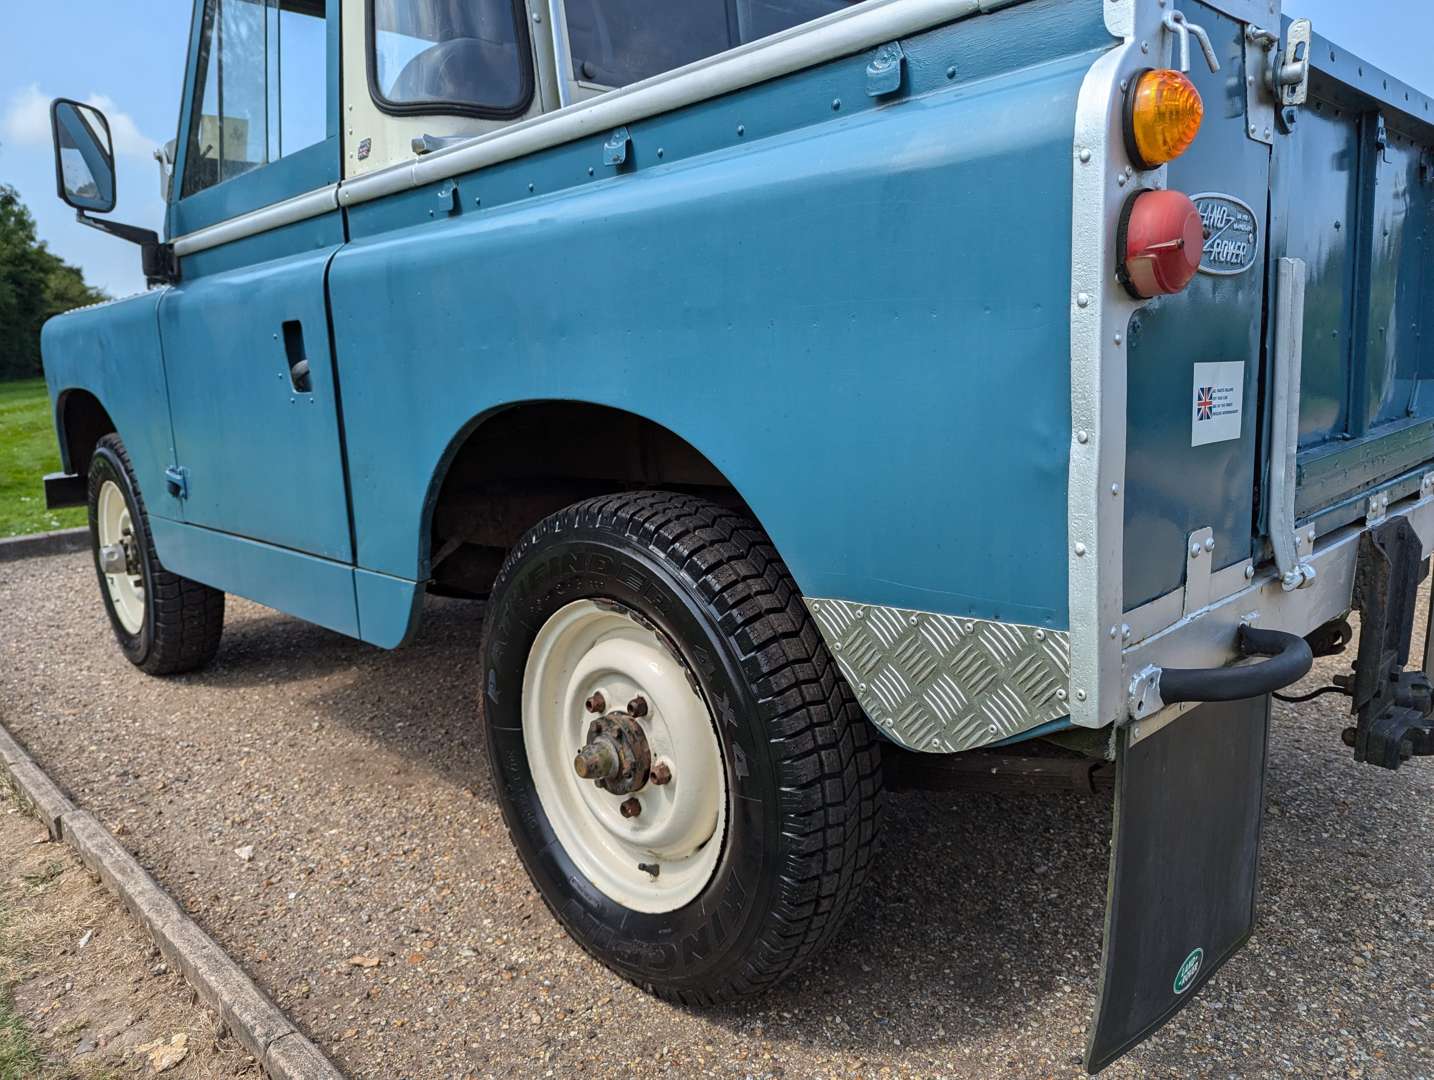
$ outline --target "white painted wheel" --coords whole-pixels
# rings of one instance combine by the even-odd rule
[[[565,852],[598,890],[625,907],[648,913],[670,912],[690,903],[710,881],[722,850],[727,811],[727,784],[721,749],[710,711],[660,637],[624,611],[578,599],[555,612],[539,630],[528,656],[523,685],[522,723],[527,759],[538,797]],[[592,716],[584,705],[596,693],[601,693],[609,709],[620,709],[640,695],[649,705],[639,722],[648,741],[653,764],[666,763],[672,780],[659,786],[650,781],[634,795],[616,795],[576,774],[573,760],[586,741]],[[642,808],[637,816],[623,817],[622,802],[635,798]]]
[[[104,480],[97,499],[97,531],[100,548],[119,547],[130,553],[129,565],[137,568],[141,565],[129,507],[123,492],[114,481]],[[143,575],[125,572],[104,574],[115,612],[122,626],[130,635],[138,635],[143,627],[145,612],[145,596]]]

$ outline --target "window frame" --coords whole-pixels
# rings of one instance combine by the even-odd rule
[[[522,91],[519,101],[512,106],[497,107],[471,103],[446,101],[394,102],[386,98],[380,89],[377,76],[377,46],[374,0],[364,0],[364,23],[366,79],[371,100],[382,113],[395,116],[454,115],[493,120],[513,120],[528,114],[537,93],[532,39],[529,31],[526,0],[510,0],[515,22]]]
[[[183,194],[183,178],[187,169],[193,131],[202,111],[203,87],[199,85],[199,53],[202,46],[206,0],[195,0],[192,15],[176,146],[176,159],[171,179],[166,218],[166,237],[171,239],[324,187],[340,179],[342,167],[342,141],[339,129],[339,54],[340,0],[325,0],[326,42],[326,137],[321,141],[249,171],[187,195]]]

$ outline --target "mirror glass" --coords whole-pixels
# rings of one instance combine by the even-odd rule
[[[59,99],[52,104],[51,113],[56,159],[57,188],[61,199],[77,209],[103,213],[111,211],[115,204],[115,172],[110,130],[104,114],[93,107],[65,99]]]

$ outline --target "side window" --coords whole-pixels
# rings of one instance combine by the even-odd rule
[[[607,87],[621,87],[851,6],[856,0],[686,0],[680,4],[668,0],[564,0],[574,79]]]
[[[188,196],[324,140],[327,132],[327,42],[324,0],[206,0],[197,63],[198,106],[193,112],[180,197]]]
[[[369,72],[371,93],[379,107],[391,112],[460,111],[505,118],[526,112],[533,94],[531,63],[522,0],[369,0],[371,17]]]

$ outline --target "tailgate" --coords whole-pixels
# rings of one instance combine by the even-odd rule
[[[1305,519],[1410,470],[1434,456],[1434,236],[1434,117],[1428,97],[1315,35],[1309,99],[1288,135],[1276,139],[1272,175],[1272,253],[1305,260],[1307,273],[1295,515]]]

